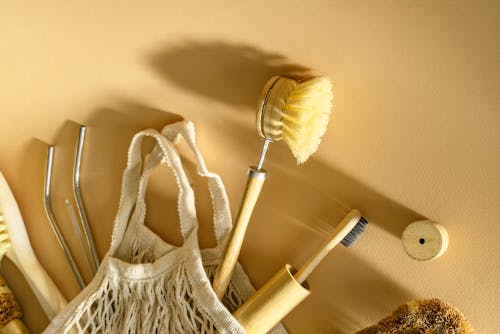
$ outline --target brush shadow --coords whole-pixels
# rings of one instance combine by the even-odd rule
[[[306,164],[298,166],[284,143],[272,144],[265,165],[268,177],[252,217],[240,258],[252,281],[257,287],[262,285],[286,263],[300,265],[319,245],[328,231],[352,208],[358,208],[371,223],[379,226],[395,238],[399,238],[406,225],[411,222],[425,217],[383,195],[314,156]],[[254,110],[259,94],[265,83],[272,75],[307,76],[312,70],[288,60],[283,56],[270,53],[251,46],[233,45],[222,42],[205,43],[190,42],[153,51],[146,61],[166,82],[173,83],[195,94],[210,98],[245,111]],[[315,293],[284,320],[297,333],[350,333],[376,322],[398,305],[412,298],[407,290],[349,251],[340,250],[328,257],[310,280]],[[218,142],[230,143],[233,150],[225,154],[254,159],[247,162],[248,166],[254,163],[261,148],[253,123],[246,125],[232,121],[223,112],[211,116],[225,121],[210,123],[211,133]],[[233,177],[234,171],[226,170],[219,160],[214,160],[209,166],[215,164],[227,185],[233,214],[237,212],[240,198],[245,186],[245,165],[241,165],[241,176],[238,180]]]
[[[314,157],[303,166],[297,167],[286,146],[281,143],[273,145],[265,165],[269,175],[253,217],[248,233],[241,258],[253,281],[259,286],[286,262],[300,263],[316,246],[321,237],[318,233],[340,219],[349,208],[359,208],[370,222],[378,225],[397,238],[408,223],[423,217]],[[162,48],[151,53],[146,59],[147,65],[162,78],[198,95],[219,101],[242,110],[254,109],[260,92],[266,81],[273,75],[308,76],[309,69],[288,60],[283,56],[263,51],[251,46],[227,44],[223,42],[203,43],[193,41],[180,45]],[[151,128],[159,130],[165,125],[183,119],[179,115],[142,105],[133,101],[119,100],[109,106],[98,107],[85,122],[88,128],[82,163],[82,193],[97,249],[101,258],[109,247],[114,220],[120,196],[122,173],[126,163],[128,146],[133,135],[142,129]],[[316,293],[304,305],[310,312],[318,315],[303,323],[328,324],[328,330],[342,332],[341,325],[359,329],[355,311],[382,316],[391,311],[394,305],[410,299],[408,292],[363,261],[346,252],[339,252],[343,257],[316,275],[317,279],[313,282]],[[43,263],[51,273],[58,273],[54,279],[65,295],[71,297],[79,291],[74,283],[70,284],[64,278],[71,274],[46,222],[42,204],[43,174],[47,145],[34,140],[27,148],[23,167],[28,174],[31,196],[21,196],[31,200],[24,205],[37,204],[39,214],[28,216],[30,234],[39,233],[36,224],[42,219],[45,225],[42,232],[47,238],[38,238],[34,248],[43,254]],[[59,204],[53,208],[73,248],[80,242],[74,237],[63,202],[66,197],[72,198],[71,173],[78,126],[75,122],[68,121],[56,137],[56,164],[54,168],[54,198]],[[166,240],[174,244],[180,242],[173,232],[178,230],[178,226],[162,223],[163,217],[176,209],[177,188],[168,180],[152,182],[147,199],[164,204],[149,215],[148,226]],[[238,155],[257,158],[261,146],[252,124],[245,126],[234,122],[214,122],[208,126],[221,140],[233,142],[239,148]],[[244,187],[246,166],[242,166],[240,183],[231,180],[229,190],[232,210],[234,214]],[[354,291],[346,285],[353,281],[362,286],[366,286],[352,302],[343,303]],[[296,311],[286,320],[295,327],[305,320]],[[338,324],[324,317],[319,307],[325,307],[339,319]],[[215,164],[226,182],[223,164],[219,161],[208,162],[209,168]],[[337,297],[329,303],[320,298],[331,294]],[[194,166],[189,162],[184,165],[193,175]],[[195,189],[203,183],[195,179],[192,184]],[[208,203],[206,192],[198,203]],[[80,265],[86,261],[81,252],[78,261]],[[334,289],[329,288],[333,278],[337,284]],[[381,305],[379,298],[387,298],[387,304]],[[304,231],[312,232],[304,241]],[[371,298],[364,300],[363,293],[367,293]],[[289,224],[294,224],[300,228],[291,229]],[[380,306],[380,312],[370,312]],[[309,332],[305,327],[298,332]],[[169,220],[177,224],[177,218]]]
[[[376,224],[394,237],[399,239],[405,227],[410,223],[417,220],[425,219],[424,216],[385,196],[314,156],[302,165],[296,167],[296,162],[285,143],[278,142],[271,145],[264,166],[268,173],[267,179],[254,212],[250,226],[258,226],[259,220],[263,220],[262,224],[269,220],[269,214],[277,215],[272,219],[289,220],[296,224],[306,226],[316,229],[320,226],[324,230],[340,221],[350,208],[358,208],[371,224]],[[244,127],[240,124],[223,122],[214,125],[215,132],[224,137],[221,141],[233,142],[234,147],[238,147],[238,155],[245,157],[251,157],[246,161],[248,165],[254,164],[261,147],[261,142],[257,137],[253,128]],[[231,201],[232,212],[236,215],[245,184],[246,166],[242,165],[239,179],[228,184]],[[220,175],[225,175],[223,170]]]
[[[393,280],[371,264],[358,256],[352,250],[339,247],[326,257],[307,280],[311,288],[311,295],[284,319],[284,323],[291,332],[304,333],[353,333],[374,323],[391,312],[394,307],[416,297],[398,282]],[[306,257],[314,252],[325,237],[318,237],[318,232],[306,226],[290,227],[290,221],[280,219],[274,215],[268,215],[265,221],[262,217],[254,218],[246,239],[253,242],[246,244],[240,259],[252,281],[257,287],[261,286],[287,262],[298,268],[304,262]],[[369,229],[362,238],[359,242],[366,241],[369,236]]]
[[[298,268],[316,251],[327,235],[351,208],[358,208],[369,221],[385,229],[389,237],[399,238],[400,234],[408,222],[421,219],[421,215],[383,196],[318,159],[314,158],[298,168],[286,145],[274,144],[266,162],[268,176],[250,223],[240,259],[254,284],[260,287],[287,262]],[[352,333],[376,322],[397,306],[413,298],[412,294],[396,281],[389,278],[377,268],[348,249],[340,247],[326,258],[309,279],[312,295],[283,321],[292,332],[303,333]],[[371,237],[369,228],[358,242],[381,242]],[[245,178],[242,172],[240,188],[232,191],[241,196]],[[235,138],[245,132],[241,129],[233,129]],[[404,252],[402,247],[394,251]]]
[[[357,257],[352,251],[342,249],[333,253],[309,280],[310,285],[314,287],[314,292],[309,300],[304,301],[304,311],[310,314],[317,314],[318,319],[308,318],[305,324],[302,318],[299,324],[294,318],[287,319],[290,323],[305,329],[314,327],[313,333],[322,331],[332,333],[354,333],[377,322],[392,311],[396,306],[415,298],[415,296],[397,282],[390,279],[367,262]],[[300,330],[296,332],[304,332]]]
[[[255,108],[260,93],[267,80],[274,75],[283,75],[297,77],[310,77],[310,69],[302,65],[292,62],[282,55],[261,50],[253,46],[243,44],[235,45],[220,41],[206,42],[188,41],[182,44],[159,48],[146,57],[147,64],[164,79],[197,94],[226,103],[233,106]]]
[[[273,210],[285,209],[288,215],[299,221],[308,222],[318,216],[336,222],[348,208],[359,208],[369,220],[399,238],[406,225],[413,221],[425,218],[421,215],[392,200],[354,179],[332,166],[327,165],[313,156],[307,163],[298,167],[284,143],[273,144],[267,157],[265,168],[269,170],[268,184],[264,187],[261,202],[271,200]],[[309,77],[313,70],[289,60],[283,55],[262,50],[250,45],[232,44],[221,41],[205,42],[189,41],[182,44],[168,46],[152,51],[146,59],[146,63],[165,80],[176,84],[196,94],[211,98],[242,109],[254,109],[260,92],[267,80],[274,75],[283,75],[301,77]],[[224,136],[226,141],[232,143],[240,148],[238,154],[257,158],[261,145],[253,123],[246,126],[232,122],[223,115],[219,115],[225,122],[214,122],[215,129]],[[242,171],[242,180],[237,193],[242,194],[244,183]],[[237,208],[233,200],[232,207],[234,213]],[[332,204],[336,213],[331,214]],[[249,164],[256,163],[252,159]]]

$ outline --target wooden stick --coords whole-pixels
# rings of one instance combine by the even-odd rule
[[[261,170],[251,167],[249,171],[246,187],[238,215],[224,252],[222,261],[218,267],[216,273],[213,283],[213,288],[218,298],[222,300],[228,286],[233,270],[238,259],[248,224],[255,205],[257,201],[266,177],[266,170]]]

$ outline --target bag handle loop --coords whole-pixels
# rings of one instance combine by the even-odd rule
[[[232,220],[228,197],[223,183],[219,175],[208,170],[202,155],[196,144],[195,128],[193,123],[189,121],[184,121],[165,126],[162,130],[162,134],[172,142],[176,143],[182,136],[196,158],[197,172],[199,175],[208,179],[208,186],[212,201],[213,215],[214,235],[217,242],[217,247],[221,248],[228,239],[232,226]]]
[[[232,227],[230,210],[228,197],[223,183],[220,177],[215,173],[208,171],[203,157],[196,144],[194,123],[187,121],[180,122],[165,126],[162,131],[162,135],[173,143],[177,143],[182,136],[194,155],[196,160],[197,173],[201,176],[207,178],[207,182],[212,201],[213,213],[214,236],[217,242],[217,246],[220,250],[227,240]],[[146,162],[143,174],[144,178],[140,181],[138,201],[144,201],[144,194],[146,190],[147,182],[148,178],[153,170],[161,163],[161,148],[157,145],[153,149]],[[139,223],[143,223],[144,219],[134,220]]]
[[[132,140],[129,148],[127,166],[124,172],[122,180],[122,190],[119,207],[115,220],[115,225],[111,243],[110,254],[114,254],[122,240],[126,229],[129,224],[144,221],[146,210],[144,195],[148,179],[153,169],[156,165],[165,163],[172,171],[175,177],[179,190],[178,206],[181,232],[184,239],[187,239],[197,228],[196,210],[194,200],[194,194],[184,170],[179,156],[173,144],[156,130],[149,129],[140,132],[135,135]],[[149,164],[146,167],[143,173],[141,173],[143,164],[141,143],[144,137],[150,137],[156,140],[155,151],[156,160],[154,166]]]

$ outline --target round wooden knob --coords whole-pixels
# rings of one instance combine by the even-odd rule
[[[449,241],[448,234],[445,228],[441,225],[429,220],[422,220],[409,224],[403,232],[402,237],[403,248],[410,257],[416,260],[425,261],[434,259],[442,255],[447,249]]]

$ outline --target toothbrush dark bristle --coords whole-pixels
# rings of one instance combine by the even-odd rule
[[[353,228],[344,238],[340,243],[346,247],[347,247],[351,246],[365,230],[368,224],[368,221],[363,217],[361,217],[357,223]]]

